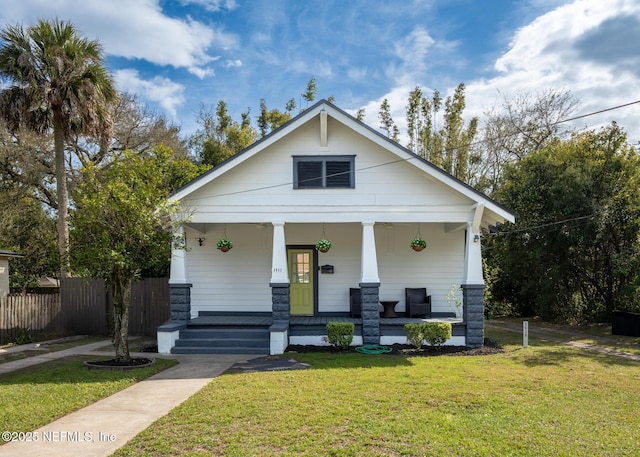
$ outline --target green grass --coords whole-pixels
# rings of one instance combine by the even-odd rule
[[[95,356],[79,356],[57,360],[0,376],[0,430],[24,432],[33,430],[69,413],[115,393],[133,384],[175,364],[174,360],[157,359],[155,364],[150,367],[126,371],[90,370],[83,365],[83,360],[96,360]]]
[[[535,318],[530,319],[514,318],[505,318],[487,321],[486,326],[489,328],[498,327],[502,324],[509,324],[516,327],[520,336],[519,339],[520,345],[522,341],[521,334],[522,320],[529,320],[530,335],[537,335],[544,339],[545,335],[552,338],[598,346],[637,355],[640,355],[640,337],[634,337],[615,335],[611,335],[611,324],[567,325],[557,324],[540,321]]]
[[[286,455],[387,456],[419,455],[450,456],[584,456],[589,455],[636,456],[640,447],[640,363],[531,338],[529,349],[521,349],[521,337],[511,332],[492,330],[486,335],[504,343],[505,353],[483,356],[406,357],[402,356],[347,354],[294,354],[297,360],[313,364],[309,370],[253,373],[226,373],[142,433],[114,455],[120,456],[157,455],[207,455],[250,456]]]

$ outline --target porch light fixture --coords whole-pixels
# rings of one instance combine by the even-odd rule
[[[203,246],[203,244],[205,240],[206,239],[201,237],[197,239],[197,240],[199,244],[199,246]]]
[[[480,239],[480,235],[478,234],[474,234],[473,241],[475,242],[479,242]]]

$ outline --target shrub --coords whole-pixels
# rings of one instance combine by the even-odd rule
[[[445,322],[439,323],[433,322],[422,324],[425,327],[424,332],[424,339],[432,346],[438,347],[445,343],[452,335],[452,330],[451,323]]]
[[[347,348],[353,340],[355,329],[354,323],[350,322],[330,322],[326,324],[327,334],[327,341],[332,345],[338,348],[343,349]]]
[[[21,345],[33,342],[31,334],[30,329],[20,329],[18,334],[15,337],[14,341],[16,345]]]
[[[432,346],[438,347],[445,343],[452,335],[452,328],[450,323],[443,323],[429,322],[427,323],[405,324],[404,328],[407,335],[407,338],[410,344],[418,348],[422,347],[424,341],[425,341]]]
[[[424,339],[424,331],[423,324],[417,323],[409,323],[404,326],[408,341],[414,346],[418,349],[422,347]]]

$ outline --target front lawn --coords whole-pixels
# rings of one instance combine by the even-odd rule
[[[95,356],[79,356],[61,359],[9,373],[0,376],[0,430],[5,431],[25,432],[33,430],[69,413],[115,393],[133,384],[175,364],[174,360],[157,359],[155,364],[145,368],[126,371],[90,370],[83,365],[83,360],[96,360]]]
[[[236,456],[297,455],[392,456],[399,455],[528,456],[582,456],[589,455],[636,456],[640,445],[640,365],[636,362],[530,338],[530,347],[525,350],[518,346],[518,337],[512,333],[497,331],[489,336],[505,343],[505,353],[492,355],[423,357],[347,354],[292,354],[297,360],[312,364],[309,370],[253,373],[227,373],[215,379],[204,389],[158,421],[115,454],[119,456],[157,455],[227,455]]]

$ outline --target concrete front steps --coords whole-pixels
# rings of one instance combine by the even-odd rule
[[[268,326],[196,326],[180,330],[179,337],[170,351],[174,354],[270,354],[270,335]]]

